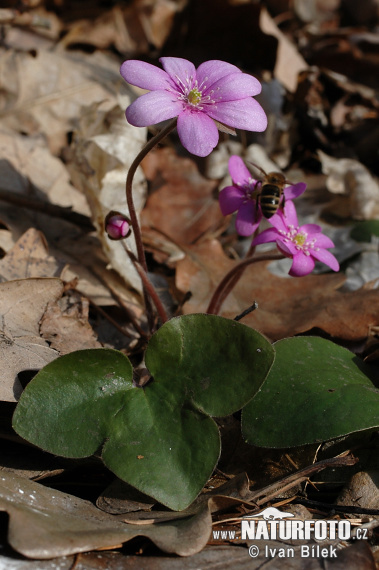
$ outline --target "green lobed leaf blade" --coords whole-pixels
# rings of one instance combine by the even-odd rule
[[[24,390],[13,417],[13,427],[20,436],[45,450],[66,457],[78,458],[93,455],[103,444],[102,457],[105,464],[119,477],[172,509],[180,510],[188,506],[197,496],[213,471],[220,455],[220,440],[218,428],[213,420],[180,400],[176,391],[154,382],[143,389],[132,386],[132,363],[120,352],[109,349],[93,349],[70,353],[54,361],[41,370]]]
[[[124,405],[127,393],[132,389],[132,367],[128,358],[118,351],[110,349],[88,349],[70,353],[55,360],[40,370],[23,392],[13,416],[13,427],[20,436],[43,449],[64,457],[79,458],[92,455],[103,442],[111,428],[113,413]]]
[[[194,500],[208,480],[219,459],[220,449],[220,439],[218,427],[210,417],[188,406],[179,406],[170,393],[158,383],[153,382],[146,390],[138,389],[133,393],[134,399],[129,409],[125,408],[118,414],[112,435],[104,445],[103,458],[106,465],[119,477],[128,482],[139,490],[174,510],[183,510]]]
[[[214,315],[200,314],[192,314],[171,319],[158,330],[150,340],[145,356],[146,365],[156,381],[177,390],[180,398],[191,402],[203,412],[212,416],[225,416],[233,413],[242,408],[257,392],[265,379],[274,359],[274,350],[268,340],[256,331],[238,322]]]
[[[247,405],[242,412],[242,433],[247,442],[256,446],[280,448],[290,447],[325,441],[355,432],[374,428],[379,425],[379,392],[369,379],[370,369],[351,352],[327,340],[316,337],[296,337],[275,342],[276,357],[274,364],[261,390]]]

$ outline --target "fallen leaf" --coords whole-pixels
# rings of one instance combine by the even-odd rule
[[[74,351],[90,348],[98,348],[103,347],[101,343],[97,341],[96,336],[88,321],[89,301],[77,294],[76,300],[73,294],[70,297],[66,296],[53,302],[49,302],[40,323],[40,335],[48,342],[50,347],[58,351],[60,355],[67,354]]]
[[[39,335],[39,323],[50,300],[57,300],[63,293],[63,283],[58,279],[33,278],[0,283],[0,315],[1,319],[0,326],[0,358],[2,373],[0,388],[0,399],[9,402],[16,402],[23,389],[17,376],[20,371],[39,369],[56,358],[59,354],[49,346]]]
[[[68,31],[61,41],[62,46],[69,49],[79,45],[84,45],[96,47],[102,49],[114,47],[121,53],[132,53],[137,47],[135,39],[137,34],[139,47],[144,40],[142,28],[136,33],[136,28],[132,38],[125,21],[125,16],[130,21],[131,11],[130,7],[121,8],[118,4],[110,10],[104,11],[96,18],[74,20],[70,25]]]
[[[43,133],[48,139],[50,149],[57,154],[67,142],[66,135],[73,127],[73,122],[84,113],[82,108],[94,102],[99,102],[116,95],[116,84],[120,83],[118,62],[100,52],[90,55],[82,53],[41,50],[31,53],[3,49],[0,52],[0,64],[2,71],[0,82],[0,87],[4,95],[0,108],[3,124],[7,127],[30,135]]]
[[[30,228],[26,233],[22,235],[16,243],[0,262],[0,281],[8,281],[33,277],[60,277],[65,265],[64,261],[59,263],[53,256],[49,256],[46,241],[42,233],[34,228]]]
[[[89,209],[85,198],[70,182],[70,174],[62,161],[53,155],[46,145],[46,141],[40,136],[25,136],[12,131],[7,131],[3,129],[0,133],[0,151],[2,159],[0,163],[1,188],[28,197],[32,197],[65,207],[69,207],[78,212],[88,215]]]
[[[336,505],[352,505],[368,509],[379,509],[379,470],[372,470],[365,472],[359,472],[353,475],[349,482],[346,484],[336,500]]]
[[[379,298],[379,290],[362,290],[350,292],[340,292],[336,290],[346,279],[340,274],[311,275],[300,278],[281,278],[274,275],[267,268],[268,263],[262,261],[247,267],[242,277],[224,303],[220,314],[225,317],[233,318],[252,305],[255,300],[258,304],[258,309],[246,316],[242,322],[256,329],[267,336],[272,340],[276,340],[308,331],[315,327],[320,328],[335,337],[348,340],[365,339],[369,333],[369,327],[379,323],[376,309]],[[185,314],[206,311],[214,290],[221,280],[236,262],[226,257],[219,242],[215,239],[195,246],[186,247],[187,257],[177,263],[176,286],[184,293],[190,291],[192,296],[182,309]]]
[[[347,217],[360,220],[379,219],[379,185],[377,181],[366,167],[357,160],[348,158],[339,159],[329,156],[322,151],[318,151],[322,167],[324,173],[328,175],[326,183],[329,191],[336,195],[336,199],[331,202],[327,207],[327,211],[333,211],[338,213],[345,210]],[[339,206],[342,201],[344,201],[344,210]]]
[[[196,165],[192,159],[178,157],[172,149],[166,148],[150,153],[143,162],[143,167],[147,178],[151,183],[151,191],[145,207],[142,213],[142,224],[156,228],[179,244],[190,244],[212,230],[214,230],[222,225],[224,220],[217,201],[212,197],[216,187],[216,182],[205,179],[200,173]]]
[[[124,245],[136,252],[133,234],[122,242],[109,239],[104,228],[104,220],[109,211],[115,210],[128,215],[125,191],[125,182],[127,173],[136,155],[144,144],[146,136],[146,129],[131,126],[126,121],[121,103],[108,102],[103,105],[94,104],[86,109],[79,122],[72,151],[73,155],[70,169],[74,182],[86,196],[91,210],[93,222],[96,228],[104,252],[112,267],[122,276],[126,283],[131,285],[135,290],[141,292],[142,288],[140,278],[124,249]],[[136,211],[140,212],[145,202],[146,186],[142,171],[138,167],[133,184],[133,195]]]
[[[180,12],[186,7],[188,0],[175,1],[169,0],[159,0],[152,2],[149,0],[137,0],[134,3],[137,9],[137,13],[146,35],[146,40],[160,50],[168,37],[175,22],[174,19],[178,12]]]
[[[274,71],[274,76],[281,82],[283,86],[291,92],[296,90],[298,82],[298,74],[302,71],[308,69],[308,65],[297,49],[296,45],[289,40],[280,30],[265,8],[262,8],[260,15],[260,25],[263,32],[274,37],[278,40],[278,47],[276,61]]]
[[[8,540],[13,549],[29,558],[47,559],[97,549],[114,547],[137,536],[149,537],[162,551],[188,556],[200,551],[206,545],[211,529],[211,516],[207,505],[203,505],[196,514],[185,519],[156,525],[143,526],[124,523],[121,518],[99,510],[90,502],[5,472],[0,472],[0,510],[6,511],[9,516]]]
[[[152,499],[125,482],[119,479],[115,479],[103,492],[98,498],[96,502],[97,507],[106,512],[113,514],[123,514],[142,510],[147,511],[153,507],[155,503]]]

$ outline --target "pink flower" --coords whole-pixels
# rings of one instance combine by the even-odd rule
[[[270,242],[276,242],[278,248],[284,255],[293,259],[292,265],[289,274],[296,277],[304,276],[310,273],[313,269],[315,265],[315,260],[321,261],[335,271],[339,271],[339,264],[337,260],[326,248],[334,248],[334,243],[326,236],[321,231],[321,227],[315,224],[306,224],[299,227],[295,206],[292,201],[287,201],[284,208],[284,213],[280,210],[275,215],[270,218],[270,222],[274,227],[263,231],[252,242],[252,246]]]
[[[139,127],[152,125],[178,116],[177,131],[182,144],[191,153],[198,156],[208,156],[217,144],[219,136],[215,120],[229,127],[260,132],[267,128],[267,118],[261,106],[251,97],[261,92],[261,84],[253,76],[243,73],[235,66],[225,62],[216,60],[204,62],[196,69],[192,63],[182,58],[164,57],[160,59],[164,70],[142,61],[128,60],[123,63],[120,70],[122,77],[129,83],[150,91],[137,99],[126,109],[126,117],[129,123]]]
[[[105,230],[109,238],[113,240],[119,240],[123,239],[129,235],[130,231],[130,227],[129,220],[122,214],[118,212],[112,211],[105,217]]]
[[[234,155],[229,158],[229,171],[234,185],[223,188],[219,195],[219,200],[221,211],[224,216],[238,211],[235,224],[238,234],[242,236],[249,236],[253,234],[259,225],[262,218],[261,206],[257,205],[257,200],[261,187],[261,181],[253,179],[251,174],[243,161],[239,156]],[[306,190],[306,183],[297,183],[299,184],[287,186],[284,190],[284,194],[285,200],[290,200],[299,196]]]

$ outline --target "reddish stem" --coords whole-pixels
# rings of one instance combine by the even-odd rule
[[[125,248],[127,253],[129,257],[133,263],[142,281],[144,289],[148,294],[152,300],[157,310],[160,319],[162,324],[168,321],[168,317],[166,311],[155,289],[141,265],[132,252],[131,252]]]
[[[218,314],[222,305],[226,298],[232,290],[247,266],[260,261],[267,261],[276,260],[284,258],[283,254],[273,253],[267,253],[253,258],[250,257],[241,261],[228,272],[217,287],[212,297],[206,312],[209,314]]]
[[[151,139],[147,143],[135,158],[128,172],[126,180],[126,198],[132,227],[137,249],[137,256],[138,260],[146,273],[147,271],[147,267],[141,232],[134,204],[132,189],[133,180],[136,171],[141,162],[150,151],[165,137],[176,127],[177,119],[175,118],[161,131]]]
[[[126,197],[131,224],[136,244],[138,262],[142,268],[147,279],[147,266],[141,231],[137,215],[134,204],[132,188],[134,176],[137,169],[141,162],[150,151],[176,127],[177,119],[176,117],[161,131],[151,139],[146,144],[135,158],[128,172],[126,180]],[[144,291],[145,306],[149,325],[151,332],[153,329],[153,317],[150,297],[154,300],[151,293],[153,287],[150,282],[150,288],[146,288],[146,283],[142,277],[136,265],[138,272],[142,280]]]

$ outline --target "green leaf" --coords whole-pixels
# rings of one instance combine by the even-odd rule
[[[144,419],[147,424],[137,427],[124,409],[118,416],[118,421],[111,436],[104,446],[103,459],[105,463],[116,475],[141,491],[174,510],[181,510],[187,507],[197,496],[209,478],[217,463],[220,453],[220,438],[217,425],[211,418],[191,408],[181,407],[173,400],[167,402],[165,393],[158,384],[153,383],[147,390],[138,389],[138,401],[133,402],[133,415],[139,424]]]
[[[74,352],[60,357],[43,368],[28,385],[22,394],[13,417],[13,427],[20,436],[45,450],[66,457],[79,458],[91,456],[100,447],[112,428],[113,418],[117,411],[125,405],[128,392],[133,389],[132,380],[132,367],[128,358],[118,351],[110,349],[90,349]]]
[[[274,351],[268,340],[256,331],[238,322],[217,316],[202,314],[193,314],[172,319],[160,328],[151,339],[145,355],[146,365],[154,378],[168,386],[177,386],[180,377],[180,389],[184,391],[179,397],[192,403],[205,413],[214,416],[224,416],[232,414],[243,407],[260,388],[274,360]]]
[[[242,430],[244,438],[251,444],[258,446],[283,448],[325,441],[358,431],[367,430],[379,425],[379,392],[369,379],[370,369],[349,351],[325,339],[313,337],[297,337],[279,341],[275,344],[276,356],[274,364],[261,390],[242,411]]]
[[[351,238],[359,242],[371,242],[372,236],[379,236],[379,220],[367,220],[356,223],[352,229],[350,233]]]
[[[23,392],[13,418],[13,427],[22,437],[43,449],[62,456],[79,458],[91,455],[102,447],[102,460],[119,477],[172,509],[181,510],[194,500],[212,473],[220,455],[220,439],[217,424],[208,416],[229,414],[243,407],[261,386],[274,358],[274,352],[269,342],[258,333],[243,325],[220,317],[205,315],[191,315],[174,319],[164,325],[151,339],[146,354],[146,363],[154,379],[143,388],[135,387],[132,382],[133,370],[128,358],[118,351],[106,349],[84,350],[63,356],[49,364],[36,375]]]

